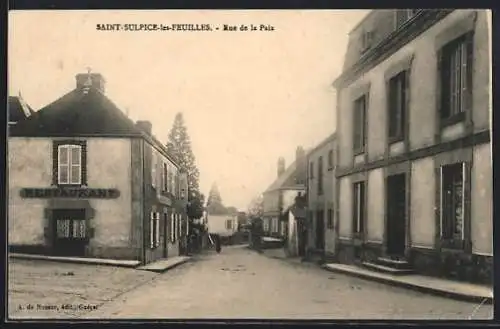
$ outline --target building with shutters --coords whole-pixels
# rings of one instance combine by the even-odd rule
[[[8,142],[8,242],[10,252],[35,253],[53,255],[139,260],[144,264],[157,259],[179,255],[179,240],[187,233],[186,220],[187,176],[179,171],[178,165],[165,148],[151,133],[152,124],[146,121],[132,122],[105,94],[105,81],[101,74],[89,73],[76,75],[76,88],[23,120],[10,127]]]
[[[491,24],[486,10],[398,10],[373,10],[350,33],[343,71],[334,84],[337,90],[337,204],[339,208],[338,253],[340,262],[353,262],[379,270],[398,273],[416,271],[432,275],[491,284],[493,271],[492,158],[490,121],[491,103]]]
[[[308,246],[309,256],[316,257],[333,259],[335,253],[336,237],[335,226],[336,228],[335,185],[335,133],[333,133],[315,146],[307,155],[307,188],[306,192],[307,198],[307,215],[309,224],[308,237]]]
[[[289,207],[294,204],[295,197],[299,194],[305,195],[306,179],[306,152],[300,145],[296,150],[295,160],[290,166],[286,167],[284,158],[278,158],[277,177],[275,180],[263,193],[263,226],[264,234],[271,237],[282,238],[286,236],[288,231],[286,226],[288,222],[288,216],[286,212]]]

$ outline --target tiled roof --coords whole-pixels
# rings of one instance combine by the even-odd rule
[[[296,162],[293,162],[285,171],[285,172],[280,175],[265,191],[264,193],[273,191],[279,189],[284,186],[295,185],[295,180]]]
[[[66,94],[60,98],[36,112],[25,120],[17,124],[11,131],[11,135],[16,136],[58,136],[101,135],[134,135],[141,136],[141,133],[132,120],[127,117],[118,107],[101,92],[95,88],[91,88],[88,93],[83,93],[80,89],[76,89]]]
[[[23,120],[35,113],[31,107],[27,104],[24,101],[21,97],[13,96],[8,96],[8,122],[18,122]]]

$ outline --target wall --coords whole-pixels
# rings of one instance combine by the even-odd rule
[[[471,211],[471,229],[472,251],[477,254],[493,255],[493,223],[492,204],[493,200],[492,187],[492,161],[490,144],[484,144],[474,148],[473,153],[473,162],[471,179],[472,181],[471,194],[472,198]]]
[[[95,228],[93,238],[90,242],[90,252],[96,255],[108,252],[104,249],[112,249],[117,253],[130,256],[128,248],[131,243],[131,188],[130,184],[131,166],[131,151],[130,140],[126,139],[98,138],[87,138],[87,170],[88,186],[92,188],[117,188],[120,192],[119,198],[110,200],[90,199],[90,205],[96,211],[92,221]],[[10,137],[8,141],[9,161],[9,245],[32,245],[45,244],[44,232],[45,220],[44,210],[48,205],[49,199],[24,199],[19,196],[20,189],[30,187],[47,188],[51,187],[52,179],[52,141],[55,139],[45,138]]]
[[[276,191],[271,191],[263,193],[263,208],[264,214],[271,212],[277,212],[279,209],[279,197],[280,191],[278,190],[274,190]]]
[[[366,240],[372,242],[376,242],[380,243],[383,242],[385,227],[385,190],[384,173],[383,169],[379,168],[369,172],[368,176],[367,193],[367,204],[366,223],[367,235]]]
[[[339,238],[347,238],[351,237],[352,233],[352,190],[351,181],[350,177],[346,176],[338,179],[339,188],[339,195],[337,198],[339,201]]]
[[[383,157],[386,141],[385,131],[386,121],[386,98],[385,73],[410,56],[414,55],[411,64],[411,88],[409,122],[410,149],[416,149],[432,145],[434,141],[436,110],[437,58],[437,49],[436,40],[445,32],[469,18],[473,10],[456,10],[450,14],[393,54],[381,63],[364,74],[351,84],[339,92],[339,105],[337,122],[342,122],[338,126],[337,136],[339,145],[339,166],[343,169],[352,165],[352,112],[353,102],[363,89],[369,90],[369,95],[367,141],[368,157],[370,161]],[[486,11],[479,9],[476,22],[474,38],[473,113],[474,127],[475,131],[483,130],[488,128],[489,95],[488,91],[490,87],[489,74],[490,70],[488,38],[490,37],[487,30]]]
[[[412,162],[411,175],[411,207],[410,216],[411,238],[412,246],[424,248],[434,248],[434,242],[436,230],[435,226],[436,221],[435,216],[435,184],[434,159],[430,157]]]
[[[218,234],[222,236],[229,236],[235,233],[237,229],[237,220],[236,216],[224,215],[212,215],[208,214],[208,229],[209,233],[214,234]],[[226,221],[231,219],[232,223],[232,229],[226,229]]]

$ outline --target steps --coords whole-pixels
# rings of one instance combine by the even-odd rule
[[[386,257],[379,257],[376,261],[372,262],[363,262],[362,265],[368,269],[380,272],[389,274],[398,275],[411,274],[415,272],[411,266],[406,260],[402,258]]]

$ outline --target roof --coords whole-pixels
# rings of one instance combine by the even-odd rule
[[[269,192],[280,189],[284,186],[296,185],[295,182],[296,163],[295,161],[285,170],[286,171],[282,174],[267,188],[264,193]]]
[[[27,118],[36,112],[23,100],[21,96],[8,96],[8,122],[18,122]]]
[[[319,149],[326,144],[336,139],[336,132],[335,132],[331,134],[312,148],[308,150],[307,155],[308,156]]]
[[[141,136],[141,132],[135,125],[133,121],[129,118],[110,100],[103,93],[96,89],[91,88],[86,95],[81,90],[76,89],[64,95],[55,101],[44,107],[12,129],[11,134],[14,136],[31,136],[35,137],[48,136],[98,135],[132,135]]]
[[[154,146],[167,156],[173,163],[178,164],[167,151],[166,147],[153,136],[144,132],[107,97],[98,88],[90,88],[86,94],[80,89],[76,88],[43,108],[35,112],[25,120],[11,127],[9,134],[15,137],[64,137],[68,136],[103,137],[139,137],[144,139]]]

